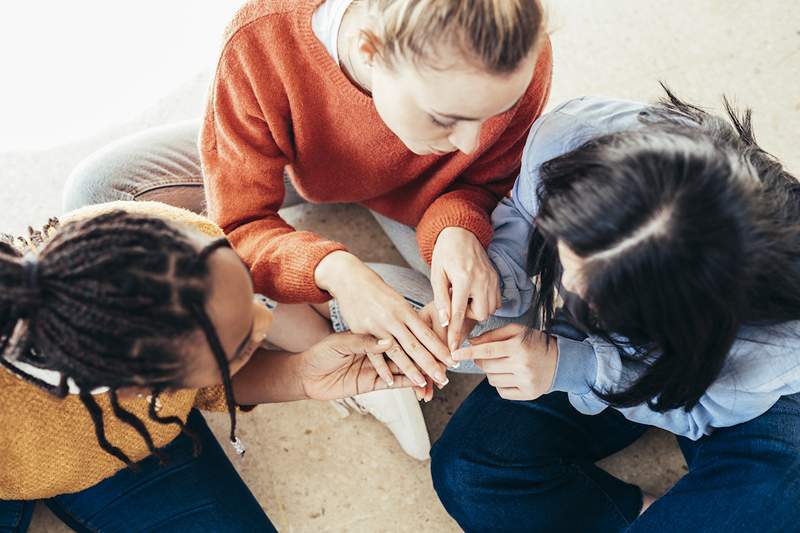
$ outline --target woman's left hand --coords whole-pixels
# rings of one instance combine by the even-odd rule
[[[464,319],[468,317],[478,321],[483,321],[499,308],[501,301],[498,275],[484,248],[473,233],[460,227],[448,227],[440,232],[433,250],[431,269],[431,281],[439,322],[442,327],[448,327],[448,346],[452,352],[461,344]]]
[[[534,400],[547,392],[551,387],[555,374],[558,355],[558,348],[555,338],[547,339],[548,334],[534,330],[526,340],[527,327],[517,324],[510,324],[501,328],[490,331],[469,340],[471,345],[453,352],[453,357],[456,361],[467,360],[474,360],[477,365],[486,372],[489,383],[497,389],[500,396],[510,400]]]

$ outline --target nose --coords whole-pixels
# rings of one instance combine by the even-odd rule
[[[481,127],[481,123],[477,121],[459,123],[449,137],[449,142],[464,154],[469,155],[478,147]]]

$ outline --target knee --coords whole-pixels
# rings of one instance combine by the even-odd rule
[[[456,517],[462,515],[461,509],[477,485],[477,479],[464,452],[444,435],[431,449],[431,475],[434,488],[442,504],[450,515]]]
[[[134,196],[124,190],[124,179],[125,171],[131,163],[112,145],[94,153],[79,163],[69,176],[63,193],[62,206],[66,212],[90,205],[118,200],[132,200]]]

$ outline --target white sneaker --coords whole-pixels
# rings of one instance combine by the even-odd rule
[[[421,461],[429,458],[431,445],[427,430],[420,406],[413,389],[408,388],[370,392],[344,399],[330,402],[342,417],[348,416],[351,410],[363,414],[370,414],[388,427],[398,441],[402,449],[410,456]]]

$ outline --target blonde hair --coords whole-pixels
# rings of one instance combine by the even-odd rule
[[[366,0],[375,25],[372,31],[366,30],[362,32],[368,51],[390,66],[400,57],[417,62],[425,61],[430,51],[440,45],[453,45],[462,52],[467,60],[493,73],[500,74],[513,72],[535,47],[544,29],[544,16],[539,0]]]

